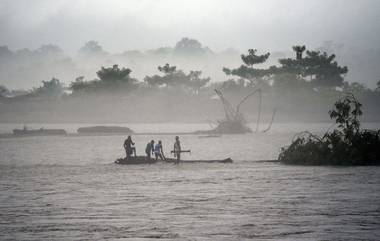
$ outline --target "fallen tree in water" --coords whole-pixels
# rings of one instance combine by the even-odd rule
[[[243,115],[240,111],[240,108],[245,101],[256,93],[259,93],[259,110],[257,122],[256,131],[258,131],[258,126],[260,121],[261,111],[261,106],[262,100],[261,89],[257,89],[252,92],[243,98],[236,107],[237,108],[233,107],[231,103],[225,98],[220,90],[215,89],[216,94],[217,94],[222,102],[225,113],[225,119],[218,121],[218,125],[212,130],[200,131],[194,132],[197,134],[240,134],[251,133],[252,131],[247,125],[247,123]]]
[[[380,130],[375,131],[371,130],[361,130],[359,118],[362,114],[361,105],[352,94],[347,94],[335,103],[335,108],[329,111],[330,118],[335,120],[338,127],[331,132],[329,131],[322,137],[318,136],[306,131],[299,134],[293,138],[291,145],[282,149],[278,159],[280,161],[287,164],[316,165],[380,165]]]

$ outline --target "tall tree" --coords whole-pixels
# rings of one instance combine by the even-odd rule
[[[306,51],[306,57],[301,56],[304,50],[304,46],[294,46],[293,49],[296,53],[296,59],[288,58],[278,60],[281,65],[280,72],[293,73],[309,79],[312,84],[317,87],[331,87],[340,86],[343,84],[344,78],[343,76],[348,72],[348,68],[345,66],[339,66],[335,59],[335,54],[329,55],[325,52],[321,53],[320,51]]]
[[[143,79],[149,86],[156,87],[162,86],[171,87],[179,87],[186,90],[190,90],[194,94],[198,94],[201,88],[203,88],[210,80],[210,78],[201,78],[202,71],[192,71],[191,70],[189,74],[185,74],[182,70],[178,70],[176,66],[170,66],[168,63],[162,66],[158,66],[158,70],[163,74],[162,76],[156,75],[151,76],[147,76]]]
[[[267,76],[271,75],[274,71],[276,67],[270,67],[269,69],[255,68],[252,66],[256,65],[261,64],[266,62],[270,55],[270,52],[262,55],[257,55],[257,49],[249,49],[247,55],[241,54],[241,58],[244,64],[239,67],[235,69],[231,69],[224,67],[223,71],[226,75],[230,75],[237,76],[241,78],[246,79],[250,81],[251,85],[255,85],[264,81]]]

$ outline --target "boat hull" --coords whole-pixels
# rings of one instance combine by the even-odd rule
[[[177,160],[173,158],[166,158],[166,162],[159,159],[156,161],[153,157],[152,159],[148,159],[144,156],[136,156],[138,157],[133,157],[129,160],[126,160],[126,158],[120,158],[115,161],[116,164],[129,165],[148,164],[154,164],[159,162],[166,163],[176,163]],[[231,163],[234,161],[230,158],[225,158],[227,159],[211,160],[181,160],[180,163]]]

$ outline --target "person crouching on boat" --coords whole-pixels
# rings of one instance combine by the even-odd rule
[[[156,145],[155,144],[154,151],[156,162],[158,159],[159,156],[161,160],[165,161],[165,158],[163,152],[162,142],[160,139]]]
[[[129,137],[124,141],[124,146],[126,153],[126,159],[129,160],[130,160],[132,153],[136,158],[136,148],[132,145],[134,145],[136,144],[132,141],[131,136],[127,136]]]
[[[152,141],[148,142],[145,150],[146,156],[146,158],[149,162],[151,159],[151,154],[154,154],[154,140],[150,140]]]
[[[180,143],[179,136],[176,136],[175,138],[174,149],[173,147],[174,153],[175,158],[176,156],[176,163],[177,165],[180,161],[181,151],[181,147]]]

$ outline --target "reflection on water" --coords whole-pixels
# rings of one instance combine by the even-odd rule
[[[232,164],[160,164],[141,166],[121,166],[111,163],[123,154],[122,145],[123,136],[35,137],[0,139],[0,240],[59,240],[148,239],[162,238],[168,240],[308,240],[376,240],[380,234],[380,167],[302,167],[255,161],[275,158],[281,146],[287,145],[299,126],[275,127],[272,132],[243,135],[223,136],[219,138],[199,138],[195,136],[182,136],[182,146],[192,150],[192,154],[183,157],[187,159],[223,158],[229,156],[236,161]],[[173,143],[173,136],[134,136],[138,153],[142,154],[146,143],[151,139],[161,139],[168,154]],[[192,129],[179,125],[179,129]]]

